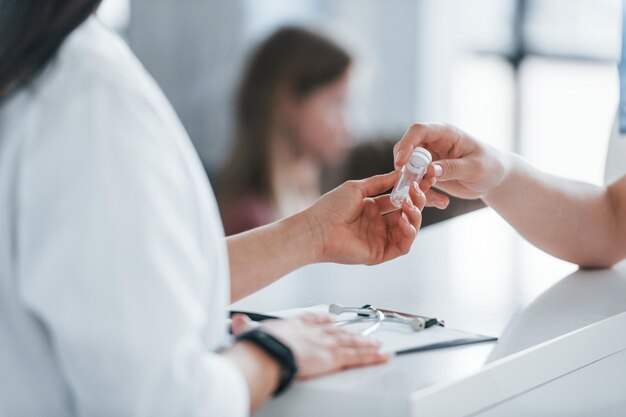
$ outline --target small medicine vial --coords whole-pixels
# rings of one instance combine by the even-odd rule
[[[414,182],[419,182],[425,174],[428,166],[432,162],[432,157],[429,151],[423,148],[419,147],[414,149],[407,163],[402,169],[400,177],[391,194],[391,201],[394,206],[398,208],[402,208],[402,204],[409,196],[409,192],[410,188]]]

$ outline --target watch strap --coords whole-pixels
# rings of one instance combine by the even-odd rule
[[[294,355],[291,349],[261,327],[258,327],[243,333],[236,338],[237,341],[248,341],[260,348],[276,361],[280,365],[281,373],[279,383],[273,394],[275,396],[279,395],[287,389],[293,381],[297,375],[298,369]]]

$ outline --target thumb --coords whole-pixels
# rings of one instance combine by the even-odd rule
[[[362,193],[364,197],[372,196],[381,194],[393,187],[398,178],[399,172],[397,171],[393,171],[386,174],[378,175],[364,179],[351,182],[357,186]]]
[[[462,159],[449,159],[439,160],[430,164],[428,171],[429,175],[435,177],[437,181],[462,180],[467,179],[471,173],[471,168],[469,165],[469,161],[461,158]]]

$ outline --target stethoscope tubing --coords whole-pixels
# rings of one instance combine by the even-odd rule
[[[368,321],[375,321],[372,325],[365,329],[360,332],[361,335],[365,336],[369,335],[377,330],[382,324],[385,319],[385,314],[379,310],[375,309],[357,309],[360,310],[364,310],[359,314],[368,314],[368,317],[363,317],[354,319],[338,321],[333,324],[335,326],[342,326],[350,324]],[[374,312],[375,316],[370,315]]]
[[[379,329],[383,322],[386,321],[407,325],[415,331],[422,331],[425,327],[425,320],[420,318],[414,318],[410,319],[403,317],[398,314],[387,314],[380,310],[374,307],[368,306],[360,308],[352,307],[346,307],[336,304],[332,304],[329,308],[329,310],[332,314],[355,313],[363,317],[358,317],[354,319],[336,321],[333,326],[342,326],[369,321],[375,321],[372,325],[360,332],[363,335],[369,335]]]

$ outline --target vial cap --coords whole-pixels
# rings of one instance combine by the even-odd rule
[[[426,166],[432,162],[432,156],[429,151],[421,147],[416,147],[412,153],[409,159],[409,165],[416,167],[422,167]]]

